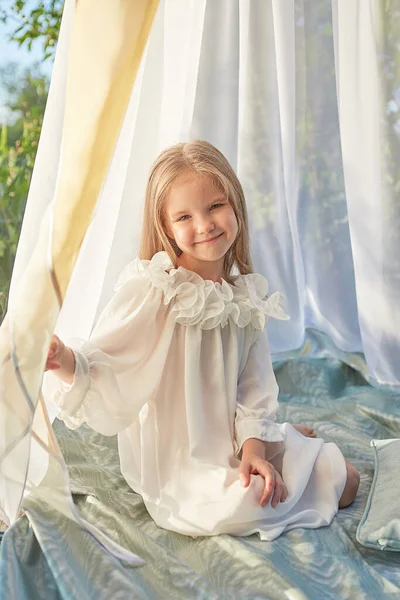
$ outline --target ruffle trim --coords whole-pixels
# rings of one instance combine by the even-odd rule
[[[182,267],[174,269],[167,252],[158,252],[150,261],[137,259],[125,267],[120,276],[115,287],[116,292],[127,282],[138,277],[149,278],[154,287],[163,291],[165,305],[171,304],[177,322],[184,325],[200,325],[201,329],[208,330],[220,325],[225,327],[230,319],[239,327],[243,328],[250,324],[257,330],[263,330],[269,317],[282,320],[290,319],[283,310],[284,295],[277,291],[268,298],[268,280],[259,274],[238,275],[233,286],[224,280],[220,283],[202,279],[199,275]]]
[[[243,445],[246,440],[250,438],[255,438],[265,442],[275,443],[275,452],[269,455],[268,460],[281,451],[284,447],[285,436],[282,432],[280,425],[273,420],[272,415],[263,410],[256,410],[245,407],[238,403],[236,408],[235,427],[235,450],[236,454],[240,454]]]

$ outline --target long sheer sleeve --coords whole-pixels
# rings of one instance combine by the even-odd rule
[[[267,334],[265,330],[255,338],[256,339],[251,346],[248,355],[247,361],[240,375],[238,383],[235,423],[235,450],[239,455],[245,441],[250,438],[255,438],[267,442],[274,443],[268,452],[267,458],[271,458],[283,448],[284,439],[279,427],[275,422],[275,417],[278,407],[278,388],[272,366]]]
[[[59,408],[58,418],[64,421],[67,426],[74,429],[85,423],[103,435],[113,435],[131,425],[157,383],[157,373],[154,365],[163,360],[158,342],[165,332],[163,331],[165,307],[162,302],[162,292],[153,286],[149,278],[139,276],[129,278],[118,287],[114,296],[100,317],[91,337],[88,341],[76,339],[67,342],[74,352],[76,361],[74,382],[70,386],[59,380],[53,400]]]

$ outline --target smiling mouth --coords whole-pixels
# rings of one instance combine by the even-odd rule
[[[196,242],[196,246],[198,244],[208,244],[213,242],[220,238],[223,234],[224,233],[219,234],[219,235],[209,239],[198,242]]]

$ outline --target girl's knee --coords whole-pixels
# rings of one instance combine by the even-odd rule
[[[339,508],[344,508],[350,505],[355,500],[359,486],[360,480],[360,475],[357,469],[346,459],[347,478],[345,487],[339,502]]]

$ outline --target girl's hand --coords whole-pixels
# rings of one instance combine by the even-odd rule
[[[241,482],[244,487],[248,487],[250,483],[250,474],[257,474],[264,478],[265,484],[264,490],[260,502],[260,506],[265,506],[272,497],[271,507],[275,508],[279,502],[285,502],[288,495],[287,489],[280,475],[273,465],[256,455],[247,455],[244,456],[239,469]]]
[[[62,356],[65,346],[58,336],[54,334],[51,341],[45,368],[45,371],[51,370],[55,370],[60,369],[61,366]]]

